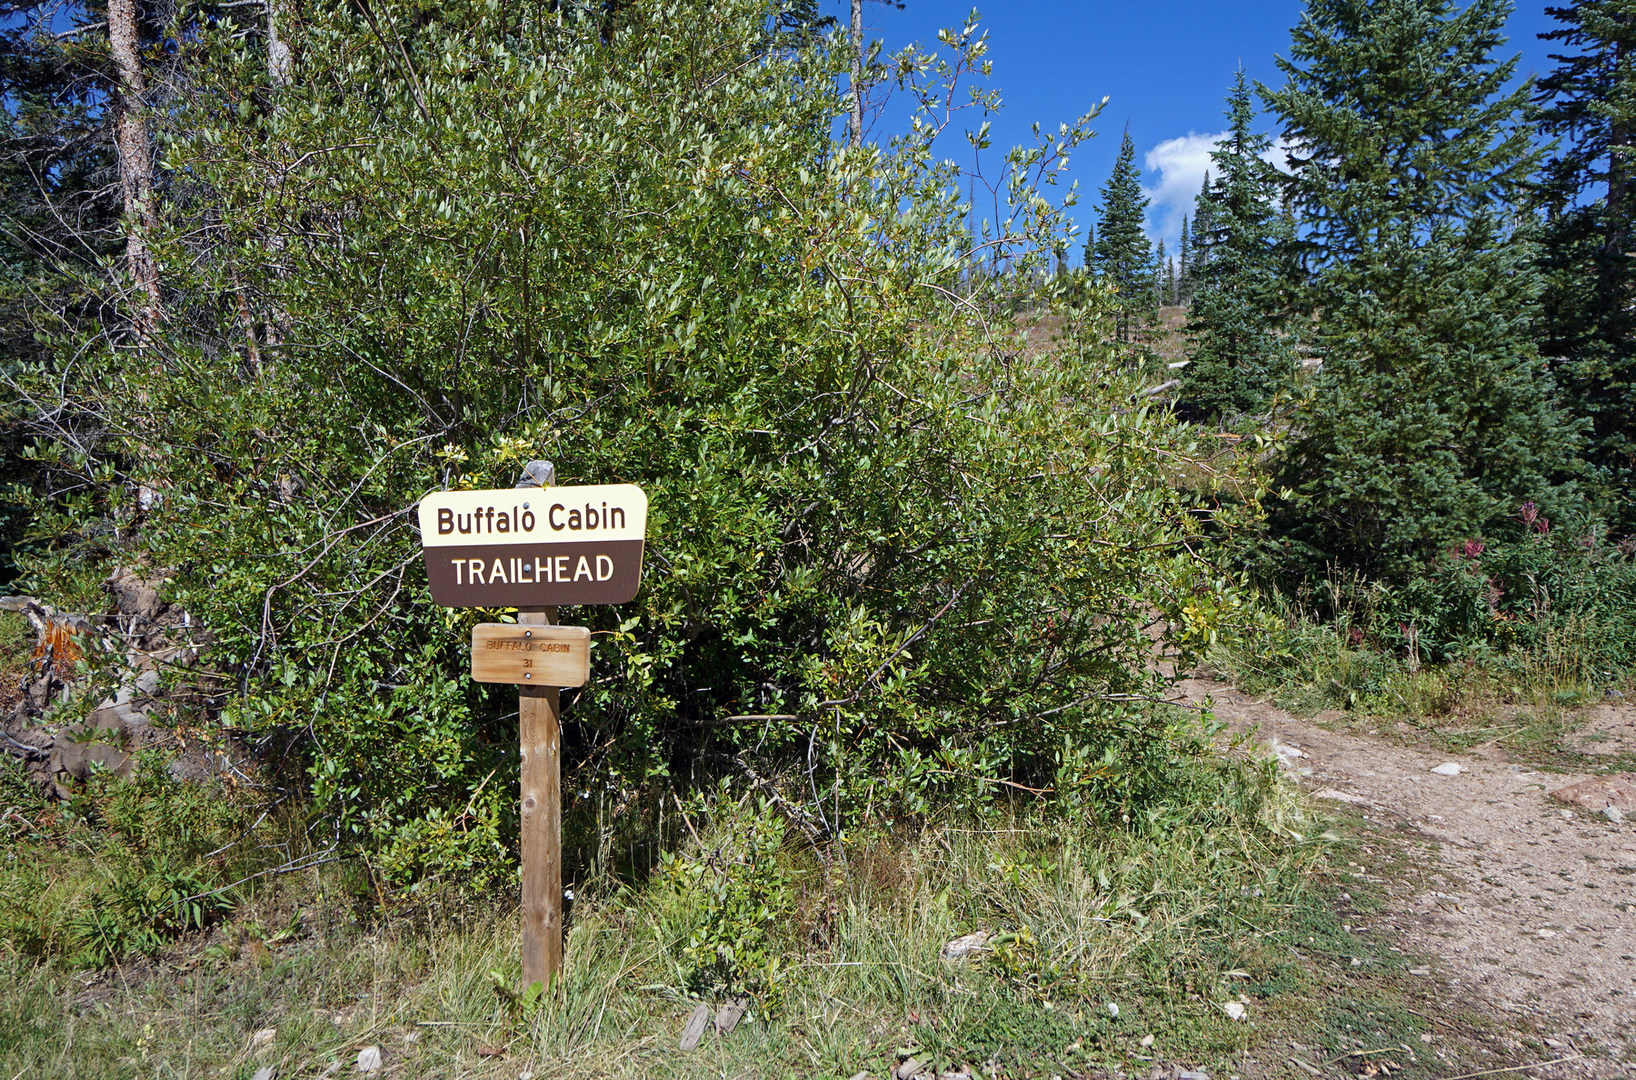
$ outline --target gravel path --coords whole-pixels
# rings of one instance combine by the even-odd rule
[[[1590,775],[1537,770],[1490,749],[1454,757],[1324,728],[1339,712],[1301,719],[1217,682],[1192,678],[1179,683],[1176,691],[1194,705],[1211,698],[1215,714],[1237,732],[1247,730],[1281,758],[1315,797],[1354,805],[1375,823],[1411,828],[1431,841],[1425,849],[1438,859],[1415,889],[1397,890],[1380,929],[1396,929],[1411,949],[1434,958],[1432,974],[1461,998],[1483,1002],[1494,1011],[1529,1016],[1529,1027],[1548,1036],[1545,1046],[1563,1056],[1587,1052],[1570,1072],[1580,1076],[1636,1077],[1636,817],[1620,823],[1552,801],[1548,794]],[[1601,706],[1593,721],[1600,753],[1636,750],[1636,708]],[[1433,768],[1458,764],[1456,775],[1434,773]]]

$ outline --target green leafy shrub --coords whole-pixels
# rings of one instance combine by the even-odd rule
[[[1029,344],[995,317],[997,301],[1066,238],[1066,222],[1039,192],[1087,130],[1086,121],[1008,158],[1003,217],[974,246],[955,168],[930,154],[942,113],[890,147],[844,150],[829,140],[848,57],[831,41],[792,50],[768,37],[763,2],[675,0],[622,8],[615,29],[514,6],[460,2],[403,16],[386,36],[353,8],[316,7],[291,32],[302,71],[276,92],[252,56],[201,29],[195,94],[178,101],[164,146],[173,197],[154,247],[178,296],[236,298],[172,309],[162,341],[111,349],[97,327],[54,331],[53,361],[19,371],[31,455],[52,493],[33,507],[55,547],[28,562],[30,589],[69,593],[112,560],[144,560],[169,572],[168,593],[207,629],[221,723],[257,735],[297,736],[317,808],[342,843],[361,845],[391,881],[446,879],[485,889],[510,873],[516,733],[512,690],[475,687],[466,677],[470,625],[510,613],[440,610],[428,600],[412,509],[427,490],[510,486],[525,459],[552,458],[563,482],[639,482],[651,501],[644,589],[629,606],[561,612],[593,630],[593,681],[563,696],[568,788],[614,796],[685,775],[780,775],[798,764],[829,835],[874,809],[918,812],[941,790],[989,800],[1011,783],[1049,787],[1064,747],[1125,745],[1126,704],[1154,690],[1144,624],[1167,613],[1184,652],[1205,645],[1234,585],[1204,565],[1199,522],[1173,484],[1204,455],[1169,415],[1131,405],[1139,385],[1102,344],[1106,296],[1064,310],[1056,340]],[[949,35],[944,56],[906,55],[896,69],[913,93],[981,67],[984,41],[969,27]],[[998,251],[1014,270],[1001,285],[965,272]]]
[[[756,995],[766,1007],[775,1010],[783,992],[782,962],[785,958],[789,923],[797,908],[793,876],[783,852],[786,827],[783,817],[764,799],[734,798],[724,785],[715,796],[718,819],[709,825],[713,843],[708,851],[701,846],[662,857],[662,872],[675,902],[691,910],[681,954],[684,986],[692,993],[718,997],[742,992]],[[703,809],[703,803],[695,803],[695,812]]]
[[[1429,660],[1523,657],[1547,663],[1566,678],[1602,684],[1629,675],[1636,662],[1636,543],[1609,543],[1595,524],[1554,528],[1529,505],[1521,512],[1529,527],[1521,538],[1491,542],[1474,539],[1454,547],[1405,584],[1382,595],[1370,634],[1404,654],[1412,652]]]
[[[234,899],[218,890],[221,884],[208,868],[160,855],[115,862],[116,869],[81,898],[81,906],[67,916],[67,943],[70,962],[83,967],[104,967],[130,955],[153,955],[187,931],[203,930],[233,909]]]

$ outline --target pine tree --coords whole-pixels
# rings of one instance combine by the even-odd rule
[[[1185,303],[1191,299],[1192,291],[1192,284],[1190,260],[1190,233],[1189,216],[1185,214],[1182,220],[1180,233],[1176,291],[1178,304]]]
[[[1168,294],[1165,287],[1165,268],[1168,262],[1164,243],[1162,239],[1156,244],[1153,267],[1151,275],[1151,283],[1154,297],[1153,306],[1155,310],[1168,303]]]
[[[1294,384],[1295,354],[1281,331],[1289,305],[1290,278],[1279,241],[1278,173],[1262,156],[1271,147],[1271,137],[1253,130],[1254,110],[1242,68],[1227,98],[1229,127],[1225,140],[1210,155],[1219,179],[1205,189],[1198,220],[1207,221],[1209,259],[1198,277],[1188,328],[1193,347],[1183,393],[1184,411],[1199,419],[1264,409],[1275,393]]]
[[[1636,138],[1636,0],[1585,0],[1572,6],[1546,9],[1563,26],[1542,36],[1576,51],[1551,56],[1559,66],[1536,83],[1541,131],[1561,139],[1561,148],[1543,170],[1538,198],[1547,215],[1541,266],[1546,278],[1542,348],[1563,360],[1561,371],[1572,406],[1593,423],[1589,456],[1612,491],[1616,513],[1626,528],[1636,528],[1636,346],[1632,324],[1636,311],[1636,270],[1628,251],[1636,207],[1629,146]]]
[[[1135,147],[1127,129],[1113,172],[1103,189],[1094,259],[1097,272],[1116,286],[1116,339],[1121,342],[1131,342],[1135,331],[1150,313],[1152,288],[1152,251],[1143,229],[1143,219],[1148,200],[1141,192],[1140,175],[1134,164]]]
[[[1207,171],[1202,182],[1200,194],[1195,198],[1195,209],[1188,238],[1189,258],[1186,276],[1184,280],[1184,301],[1191,302],[1196,293],[1209,257],[1209,234],[1212,226],[1209,220],[1211,180]]]
[[[1404,578],[1449,544],[1497,527],[1527,500],[1560,515],[1579,501],[1562,475],[1579,450],[1578,426],[1553,402],[1552,378],[1531,346],[1530,327],[1540,288],[1531,246],[1506,225],[1519,188],[1539,161],[1531,129],[1522,119],[1526,90],[1504,91],[1516,63],[1492,60],[1509,6],[1502,0],[1476,0],[1458,12],[1448,0],[1310,0],[1287,59],[1279,59],[1287,84],[1262,95],[1283,119],[1285,139],[1296,148],[1285,197],[1299,211],[1315,277],[1309,298],[1318,315],[1322,369],[1283,466],[1282,480],[1297,496],[1279,508],[1273,524],[1310,571],[1337,562],[1376,577]]]
[[[1175,258],[1168,258],[1163,261],[1163,278],[1161,292],[1164,304],[1170,306],[1179,305],[1177,264]]]

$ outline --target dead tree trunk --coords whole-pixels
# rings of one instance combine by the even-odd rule
[[[291,52],[289,46],[280,34],[280,25],[285,15],[286,0],[266,0],[266,39],[268,75],[273,89],[281,89],[289,83],[291,65]]]
[[[860,147],[862,138],[863,88],[863,63],[862,0],[850,0],[850,24],[852,55],[851,89],[852,99],[852,111],[850,129],[850,142],[853,147]]]
[[[153,189],[153,159],[148,126],[143,111],[147,89],[138,50],[139,41],[136,0],[109,0],[107,25],[116,78],[114,128],[125,226],[128,269],[138,294],[134,324],[139,338],[146,342],[156,331],[162,315],[162,300],[157,266],[147,239],[157,221]]]

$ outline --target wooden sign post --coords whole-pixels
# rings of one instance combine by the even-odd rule
[[[518,607],[517,624],[480,624],[473,629],[472,674],[477,681],[516,683],[519,689],[519,737],[521,768],[522,979],[524,987],[549,984],[562,968],[562,893],[559,686],[582,686],[588,679],[589,630],[555,625],[558,605],[628,603],[639,586],[645,531],[647,497],[633,485],[557,488],[552,463],[532,460],[514,489],[432,493],[420,501],[419,517],[430,588],[435,602],[450,607]]]
[[[561,797],[560,780],[560,710],[558,685],[519,685],[519,733],[521,788],[521,953],[522,983],[525,988],[538,982],[547,987],[562,969]],[[519,626],[550,626],[557,622],[557,607],[518,608]],[[555,484],[555,468],[547,461],[538,473],[526,470],[518,488],[545,488]]]

